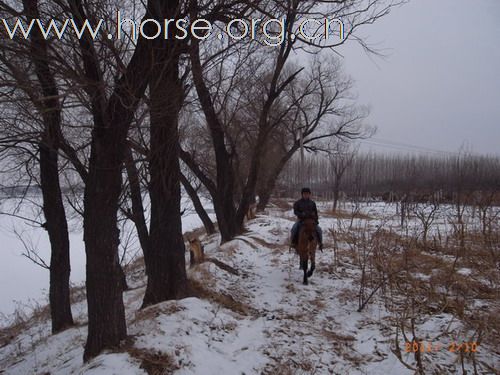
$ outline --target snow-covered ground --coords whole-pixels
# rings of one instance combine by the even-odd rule
[[[325,252],[317,252],[317,269],[307,286],[302,285],[302,273],[298,268],[298,257],[288,249],[288,231],[293,221],[292,211],[275,208],[247,224],[248,232],[221,246],[217,235],[202,239],[207,256],[222,261],[238,270],[238,275],[230,273],[209,262],[190,268],[187,275],[195,282],[196,296],[177,301],[169,301],[139,311],[145,285],[144,271],[139,266],[128,276],[132,289],[124,294],[130,339],[121,352],[105,353],[86,364],[82,363],[83,346],[86,338],[86,301],[74,304],[73,310],[78,326],[51,337],[49,321],[34,321],[21,332],[6,341],[0,349],[0,374],[51,374],[136,375],[152,373],[199,374],[415,374],[416,353],[405,353],[405,338],[396,334],[397,318],[378,293],[361,312],[357,312],[360,272],[347,247],[341,244],[336,265],[332,249],[333,239],[328,228],[350,225],[350,218],[339,219],[322,214],[321,223],[325,233]],[[435,345],[432,351],[421,354],[425,373],[442,374],[463,373],[461,360],[465,355],[464,370],[474,374],[470,353],[463,355],[448,350],[453,341],[466,340],[470,334],[467,327],[451,313],[443,311],[417,320],[419,337]],[[363,207],[363,214],[354,220],[354,226],[375,228],[381,224],[397,227],[395,208],[381,203]],[[481,374],[492,373],[499,368],[500,354],[497,349],[482,342],[474,357]],[[319,205],[325,211],[327,205]],[[345,207],[347,213],[353,207]]]

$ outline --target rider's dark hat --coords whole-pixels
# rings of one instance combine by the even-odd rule
[[[301,194],[306,193],[311,193],[311,192],[310,188],[304,187],[303,189],[302,187]]]

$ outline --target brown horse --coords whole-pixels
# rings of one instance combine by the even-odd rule
[[[306,285],[308,284],[308,277],[311,277],[315,268],[315,254],[318,243],[317,236],[316,227],[316,223],[314,219],[305,219],[302,224],[300,229],[297,249],[300,259],[300,269],[302,269],[304,273],[303,284]],[[311,262],[311,267],[309,271],[307,271],[309,259]]]

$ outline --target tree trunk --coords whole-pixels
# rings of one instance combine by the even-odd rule
[[[123,291],[128,291],[129,289],[128,282],[127,284],[126,274],[123,268],[119,262],[119,264],[120,282],[122,290]]]
[[[267,188],[266,189],[262,189],[258,191],[259,200],[257,204],[257,211],[261,212],[265,210],[265,209],[269,203],[271,196],[271,192],[273,191]]]
[[[70,278],[70,247],[67,221],[64,208],[59,180],[58,169],[58,155],[56,150],[47,146],[46,144],[40,143],[40,182],[43,199],[43,210],[46,222],[45,227],[48,233],[51,247],[50,276],[49,297],[52,326],[52,333],[57,333],[73,325],[74,324],[71,311],[70,292],[69,284]]]
[[[150,243],[149,232],[144,213],[144,208],[142,198],[139,173],[136,167],[131,148],[128,146],[126,150],[125,165],[129,182],[129,186],[131,195],[132,211],[132,221],[133,221],[137,231],[140,244],[144,255],[144,259],[149,259],[148,254],[150,251]],[[146,264],[146,275],[148,272]]]
[[[226,159],[223,156],[224,151],[219,151],[221,163],[217,163],[217,185],[202,171],[191,154],[181,149],[180,156],[183,161],[204,185],[211,195],[217,220],[218,228],[221,235],[221,243],[229,241],[235,237],[239,232],[237,225],[235,225],[235,220],[236,210],[233,201],[233,186],[232,173],[229,154]],[[220,184],[224,189],[217,189]],[[228,180],[227,184],[223,183]],[[216,140],[214,144],[218,143]],[[219,144],[218,149],[220,149]]]
[[[181,173],[180,175],[181,179],[181,182],[193,203],[195,210],[202,221],[205,229],[208,235],[215,233],[215,227],[203,206],[199,198],[196,190],[192,186],[187,178]]]
[[[125,314],[122,296],[122,281],[118,256],[119,240],[119,231],[117,225],[117,216],[122,185],[122,169],[124,160],[127,134],[140,100],[143,96],[147,86],[151,72],[152,63],[151,42],[139,37],[134,51],[126,68],[116,82],[114,89],[108,99],[104,77],[93,39],[87,32],[78,41],[84,74],[85,90],[88,94],[93,121],[92,138],[88,174],[85,182],[84,205],[84,238],[87,261],[86,270],[86,282],[88,313],[88,335],[84,353],[85,361],[97,355],[104,349],[118,347],[121,341],[126,338],[126,327]],[[77,27],[83,28],[83,20],[88,19],[82,0],[68,0],[69,8]],[[149,0],[144,18],[151,18],[156,1]],[[149,24],[145,31],[148,36],[151,32]]]
[[[257,211],[263,211],[268,204],[272,193],[274,191],[278,178],[286,164],[299,148],[299,142],[296,142],[287,152],[279,161],[279,162],[273,171],[269,176],[265,184],[265,188],[259,192],[259,202],[257,206]]]
[[[84,206],[84,239],[87,258],[86,275],[86,283],[88,310],[88,336],[84,354],[84,361],[97,355],[105,348],[119,348],[120,341],[126,338],[126,330],[125,313],[122,296],[122,280],[118,256],[119,238],[119,231],[117,225],[117,214],[122,181],[121,168],[125,137],[115,137],[115,129],[111,126],[98,131],[94,130],[96,134],[93,140],[92,147],[88,180],[85,187]]]
[[[237,235],[241,232],[241,227],[237,225],[236,218],[236,211],[234,205],[232,201],[232,195],[227,197],[222,196],[222,194],[218,193],[214,200],[214,209],[216,214],[219,231],[221,235],[221,243],[223,243],[231,240]]]
[[[180,175],[179,154],[178,119],[183,97],[183,90],[179,76],[179,57],[177,49],[171,40],[166,41],[158,39],[154,41],[155,51],[158,55],[154,57],[155,65],[150,84],[151,103],[150,110],[150,162],[149,166],[151,179],[149,188],[151,201],[150,237],[151,243],[150,253],[146,261],[148,269],[148,280],[145,295],[143,302],[143,307],[167,300],[180,298],[186,296],[188,285],[185,264],[185,248],[182,233],[182,227],[180,209]]]
[[[232,163],[232,158],[226,147],[225,133],[222,125],[214,108],[210,92],[204,81],[202,64],[200,60],[199,41],[194,38],[190,46],[191,67],[192,71],[194,85],[209,128],[214,149],[216,164],[216,188],[212,196],[222,243],[229,241],[241,232],[241,226],[237,224],[237,214],[234,201],[235,192],[234,185],[235,180]],[[190,16],[196,16],[195,13]]]
[[[255,198],[255,193],[258,176],[261,166],[261,155],[264,149],[266,140],[264,136],[260,136],[264,133],[260,131],[253,151],[247,180],[242,192],[242,196],[237,210],[236,221],[237,226],[242,230],[246,213],[247,214],[250,205]]]
[[[335,213],[337,209],[340,193],[340,179],[337,175],[333,188],[333,204],[332,211]]]
[[[61,136],[61,107],[59,101],[59,93],[54,76],[49,68],[48,62],[47,43],[40,33],[33,33],[30,43],[30,51],[36,74],[42,91],[43,101],[40,103],[44,129],[42,139],[39,144],[40,162],[40,182],[43,199],[43,210],[46,222],[45,227],[48,233],[51,249],[49,298],[52,328],[52,333],[60,332],[74,324],[71,311],[69,280],[70,280],[70,249],[68,228],[59,180],[58,159],[58,147]],[[23,0],[24,11],[30,20],[39,18],[38,0]]]

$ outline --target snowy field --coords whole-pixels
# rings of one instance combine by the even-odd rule
[[[167,373],[215,375],[230,374],[415,374],[420,364],[425,370],[424,374],[495,374],[500,368],[500,354],[489,334],[498,334],[498,326],[484,327],[488,332],[477,333],[454,309],[429,310],[412,316],[413,330],[419,339],[434,345],[429,352],[415,353],[405,351],[406,339],[412,340],[406,320],[411,313],[405,304],[407,294],[391,295],[397,288],[376,293],[359,313],[359,295],[362,273],[357,255],[352,253],[352,243],[347,236],[362,229],[374,234],[382,227],[395,231],[392,235],[419,234],[418,224],[414,218],[401,228],[395,205],[372,203],[357,207],[350,205],[342,207],[344,214],[337,217],[327,214],[328,206],[320,204],[321,217],[320,222],[325,234],[325,250],[316,254],[317,269],[307,286],[302,285],[302,273],[298,268],[298,257],[288,249],[288,231],[294,220],[291,209],[275,207],[246,224],[249,232],[219,247],[218,235],[202,238],[207,256],[220,260],[238,271],[237,275],[227,272],[209,261],[191,268],[187,272],[195,287],[195,296],[178,301],[170,301],[139,311],[145,286],[144,270],[139,264],[127,275],[132,289],[124,294],[130,339],[121,352],[105,353],[86,364],[81,363],[86,335],[86,305],[84,300],[73,305],[73,313],[78,326],[54,336],[50,336],[50,323],[44,319],[34,319],[16,335],[0,343],[0,374],[51,374],[134,375]],[[452,207],[443,207],[429,236],[434,238],[450,229]],[[438,280],[436,275],[440,270],[429,267],[404,276],[422,284],[429,280]],[[475,354],[450,349],[452,343],[473,340],[481,342]],[[498,298],[492,300],[474,300],[474,309],[500,312]],[[479,271],[471,265],[467,267],[460,261],[453,265],[457,275],[474,276]],[[193,228],[198,224],[194,218],[187,216],[186,228]],[[438,261],[452,261],[452,256],[444,254]],[[422,254],[422,264],[429,261],[430,254]],[[398,258],[394,252],[388,261]],[[336,239],[329,229],[335,229]]]

